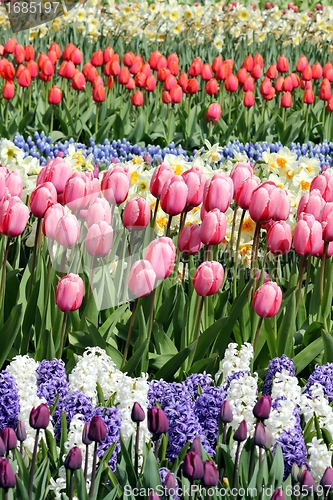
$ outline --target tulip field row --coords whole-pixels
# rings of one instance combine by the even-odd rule
[[[326,2],[204,2],[165,0],[124,2],[86,0],[75,7],[65,0],[69,12],[37,27],[31,11],[22,16],[22,2],[0,5],[0,500],[216,500],[223,497],[232,500],[328,500],[333,498],[333,108],[332,7]]]
[[[182,67],[177,53],[164,54],[155,49],[146,59],[129,51],[120,56],[111,46],[96,50],[87,61],[82,51],[72,43],[62,48],[54,42],[48,47],[47,52],[36,53],[32,45],[23,46],[12,37],[1,47],[0,74],[2,80],[2,116],[1,135],[8,138],[18,131],[25,134],[40,129],[54,138],[73,138],[85,143],[92,134],[97,143],[103,141],[111,134],[116,139],[128,138],[135,142],[149,142],[164,146],[173,141],[190,149],[197,148],[207,136],[210,140],[235,140],[248,141],[279,140],[286,144],[296,141],[306,142],[310,140],[316,142],[333,139],[332,113],[333,109],[333,96],[331,86],[333,79],[333,66],[331,62],[310,61],[303,54],[293,67],[286,56],[281,55],[269,65],[260,53],[247,55],[237,68],[233,58],[223,59],[220,55],[208,62],[196,56],[188,66]]]

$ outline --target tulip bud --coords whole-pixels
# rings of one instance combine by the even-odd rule
[[[255,97],[252,91],[248,91],[244,93],[244,98],[243,102],[245,107],[250,107],[254,106],[255,102]]]
[[[272,500],[284,500],[285,498],[284,492],[283,492],[282,488],[279,488],[274,491],[272,496],[271,499]]]
[[[332,467],[327,467],[321,479],[320,484],[323,488],[325,490],[329,492],[333,487],[333,471]]]
[[[220,419],[222,423],[231,423],[233,420],[233,416],[231,408],[229,402],[225,399],[222,404],[220,414]]]
[[[313,104],[314,100],[314,93],[312,89],[306,89],[304,93],[303,100],[304,103],[307,104]]]
[[[184,180],[181,176],[174,175],[172,178],[166,181],[162,189],[160,200],[161,209],[168,214],[174,216],[179,214],[185,209],[188,193],[188,188]]]
[[[253,307],[258,316],[263,317],[272,317],[276,315],[279,311],[281,306],[282,300],[282,292],[279,286],[274,282],[269,282],[265,283],[258,288],[254,296],[253,303]]]
[[[200,437],[196,437],[193,441],[189,449],[190,452],[195,452],[200,455],[201,459],[202,457],[202,453]]]
[[[144,98],[143,93],[139,90],[138,89],[132,96],[131,100],[133,105],[137,107],[138,107],[142,106],[144,102]]]
[[[99,221],[89,227],[86,237],[86,249],[88,254],[93,256],[100,257],[104,257],[109,254],[112,246],[113,238],[113,230],[111,226],[105,221]]]
[[[29,419],[29,423],[32,428],[37,430],[40,429],[46,429],[49,424],[50,420],[50,413],[49,408],[46,403],[45,405],[44,403],[35,408],[35,407],[31,410]]]
[[[234,434],[234,440],[237,442],[242,442],[246,440],[247,438],[247,425],[245,420],[243,420],[237,429]]]
[[[82,278],[75,274],[71,273],[68,275],[63,277],[58,283],[56,290],[56,303],[60,310],[66,313],[72,311],[79,309],[81,305],[83,300],[84,290],[84,284]]]
[[[288,61],[286,57],[282,55],[282,56],[279,57],[277,63],[277,70],[281,73],[287,73],[289,69],[289,65]]]
[[[176,250],[175,246],[170,238],[166,237],[161,237],[153,241],[149,244],[146,250],[144,258],[151,264],[156,275],[157,280],[165,279],[169,277],[174,267],[176,255]]]
[[[188,452],[185,456],[182,468],[183,474],[187,479],[192,482],[197,479],[202,479],[204,475],[204,467],[203,462],[199,454],[195,452]]]
[[[148,500],[160,500],[160,498],[155,491],[152,491],[149,495],[147,499]]]
[[[7,453],[11,450],[16,448],[17,444],[17,437],[15,432],[12,428],[9,427],[3,428],[0,433],[0,437],[2,440],[4,444]]]
[[[213,104],[210,104],[207,110],[205,117],[206,121],[209,122],[216,124],[219,120],[221,116],[222,112],[222,108],[221,108],[220,104],[216,103],[211,103]]]
[[[132,265],[128,278],[128,287],[132,294],[136,297],[143,297],[147,296],[151,293],[154,288],[156,280],[156,275],[154,269],[152,265],[149,261],[145,260],[139,260]]]
[[[271,396],[267,395],[262,395],[259,399],[255,405],[253,409],[253,415],[258,419],[263,420],[268,418],[271,410],[272,400]]]
[[[147,416],[147,420],[148,430],[157,438],[162,434],[168,432],[169,428],[169,422],[167,417],[165,413],[162,409],[155,407],[151,407],[153,408],[148,409]]]
[[[14,472],[11,465],[8,461],[8,460],[4,458],[0,458],[0,488],[4,488],[6,490],[10,488],[14,488],[16,484],[16,480]]]
[[[176,482],[174,474],[172,472],[168,472],[164,480],[163,485],[165,497],[172,495],[170,494],[176,490]]]
[[[289,108],[292,107],[292,97],[290,92],[289,91],[285,91],[283,95],[281,101],[281,107],[285,108]]]
[[[64,463],[65,469],[73,471],[81,468],[82,464],[82,453],[80,448],[76,446],[72,447],[74,448],[71,448],[65,459]]]
[[[84,425],[84,427],[82,433],[82,442],[87,446],[89,446],[93,441],[88,437],[90,426],[90,425],[87,421]]]
[[[58,87],[54,85],[51,89],[49,93],[48,99],[48,103],[53,105],[57,105],[61,102],[62,98],[62,90]]]
[[[178,247],[181,252],[186,254],[193,255],[199,251],[202,246],[202,242],[200,236],[201,230],[200,232],[200,227],[196,224],[190,224],[192,225],[185,226],[181,232],[178,239]]]
[[[197,269],[193,277],[193,285],[198,295],[203,297],[212,295],[218,292],[222,285],[224,277],[224,271],[222,266],[219,262],[213,261],[206,261],[201,264]]]
[[[135,197],[128,201],[125,207],[123,215],[123,223],[126,228],[132,231],[142,230],[147,227],[150,221],[151,212],[150,207],[148,201],[141,197]]]
[[[231,92],[231,93],[236,92],[236,91],[238,87],[238,81],[237,77],[233,74],[229,74],[231,75],[228,75],[225,81],[225,87],[226,91]]]
[[[2,92],[3,99],[10,100],[14,97],[15,91],[15,85],[11,82],[6,82],[4,85]]]
[[[137,402],[136,401],[133,405],[131,413],[131,418],[134,423],[138,423],[144,421],[145,417],[145,413],[141,405]]]
[[[107,432],[107,428],[104,422],[101,417],[97,416],[95,416],[91,419],[88,434],[88,439],[95,442],[99,442],[99,443],[105,440]]]
[[[308,496],[313,495],[316,491],[316,485],[313,477],[310,471],[309,470],[305,470],[302,475],[301,480],[300,478],[301,489],[301,493]]]
[[[205,84],[205,90],[208,95],[215,95],[218,91],[218,83],[216,79],[214,77]]]
[[[218,480],[219,480],[217,468],[211,460],[208,460],[204,462],[203,461],[204,471],[202,479],[202,482],[204,486],[209,487],[217,486],[218,484]]]
[[[202,243],[209,245],[217,245],[221,243],[225,237],[227,224],[226,218],[224,213],[217,208],[215,208],[209,212],[204,216],[200,231],[200,236]]]
[[[265,448],[266,443],[265,428],[261,422],[258,422],[255,427],[255,429],[253,439],[253,443],[260,448]]]
[[[0,457],[5,455],[6,451],[6,447],[0,435]]]
[[[269,250],[274,254],[284,254],[289,252],[291,248],[292,240],[292,234],[290,225],[283,221],[277,221],[272,225],[267,233],[266,239]]]

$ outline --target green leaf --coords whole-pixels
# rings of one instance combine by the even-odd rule
[[[289,301],[278,332],[278,337],[277,348],[278,356],[285,354],[290,357],[292,357],[293,351],[293,338],[295,331],[295,321],[296,299],[295,290],[294,290]]]
[[[158,371],[156,375],[156,379],[163,379],[167,381],[171,380],[172,378],[188,357],[192,351],[195,347],[196,341],[191,344],[186,348],[181,351],[173,357]]]
[[[6,360],[8,355],[17,336],[19,332],[21,327],[21,323],[23,315],[23,304],[17,304],[12,311],[9,318],[0,330],[1,347],[0,354],[0,369]]]
[[[324,348],[325,362],[328,363],[332,363],[333,361],[333,341],[332,332],[328,333],[327,332],[322,330],[321,332],[322,340],[323,338]]]
[[[151,448],[148,453],[143,473],[143,484],[146,489],[151,488],[155,490],[157,486],[161,486],[161,482],[159,472],[159,468],[155,457]]]
[[[127,362],[123,368],[122,369],[123,372],[128,374],[131,375],[133,374],[137,366],[140,362],[142,357],[145,355],[145,351],[147,350],[148,346],[148,339],[146,339],[140,346]]]
[[[324,347],[323,339],[319,338],[313,342],[295,356],[293,360],[295,365],[295,369],[296,375],[298,374],[312,362],[315,357],[319,355],[322,351]]]

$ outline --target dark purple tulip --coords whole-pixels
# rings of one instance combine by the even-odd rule
[[[155,407],[151,407],[153,408],[148,409],[147,416],[148,429],[154,436],[158,436],[162,434],[167,432],[169,428],[169,422],[167,417],[165,413],[162,409]]]
[[[15,431],[11,428],[7,427],[0,432],[0,436],[4,444],[5,448],[7,452],[10,450],[15,449],[17,445],[17,439]]]
[[[193,441],[189,449],[189,451],[195,452],[199,454],[202,459],[202,457],[201,442],[200,437],[196,437]]]
[[[89,445],[93,442],[88,437],[90,425],[87,421],[84,425],[84,427],[82,433],[82,440],[83,444],[88,445]]]
[[[255,429],[253,439],[253,443],[261,448],[265,448],[266,444],[266,430],[262,423],[258,422],[255,427]]]
[[[34,429],[38,430],[39,429],[46,429],[50,421],[50,413],[49,408],[47,404],[43,403],[36,408],[33,408],[30,413],[29,422],[30,426]]]
[[[284,492],[283,492],[282,488],[279,488],[274,491],[272,496],[271,499],[272,500],[284,500],[285,498]]]
[[[5,455],[6,451],[6,447],[0,435],[0,457]]]
[[[141,405],[137,402],[136,401],[133,405],[131,414],[131,418],[134,423],[138,423],[144,421],[145,417],[145,413]]]
[[[0,458],[0,488],[8,489],[10,488],[14,488],[16,484],[16,480],[14,472],[11,465],[10,464],[5,458]]]
[[[72,471],[76,470],[81,468],[82,464],[82,453],[79,447],[76,446],[71,449],[65,459],[64,464],[65,468]]]
[[[232,422],[233,418],[233,416],[231,408],[229,402],[226,400],[223,401],[220,414],[220,419],[222,423],[228,423]]]
[[[175,491],[176,489],[176,483],[174,474],[172,472],[168,472],[166,476],[164,481],[163,486],[165,490],[165,495],[166,497],[169,496],[169,491]]]
[[[271,410],[272,400],[271,396],[267,395],[262,395],[257,402],[253,409],[253,413],[256,418],[262,420],[267,419],[269,416]]]
[[[312,475],[310,471],[309,470],[305,470],[302,476],[300,481],[301,487],[301,493],[307,495],[312,495],[316,490],[316,485]]]
[[[234,434],[234,440],[238,442],[242,442],[246,440],[247,438],[247,425],[245,420],[243,420],[237,429]]]
[[[326,489],[331,490],[333,487],[333,470],[331,467],[327,467],[321,479],[320,484],[324,489]]]
[[[24,423],[20,420],[18,423],[16,430],[16,435],[18,440],[21,442],[25,441],[27,437],[27,435]]]
[[[184,456],[183,469],[183,476],[192,481],[203,478],[204,470],[203,462],[199,454],[195,452],[189,452]]]
[[[97,416],[95,416],[91,419],[88,434],[88,439],[95,442],[101,442],[105,440],[107,431],[107,428],[104,422],[101,417]]]
[[[211,487],[219,485],[218,484],[218,472],[215,465],[214,465],[212,461],[208,460],[203,463],[204,467],[204,472],[202,480],[203,485],[207,487]]]

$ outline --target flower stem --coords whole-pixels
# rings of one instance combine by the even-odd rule
[[[259,335],[263,320],[263,317],[260,317],[260,319],[257,328],[254,340],[253,347],[254,353],[255,353],[259,337]]]
[[[128,333],[125,347],[124,352],[123,358],[121,366],[121,370],[124,366],[126,361],[130,343],[134,322],[137,306],[138,301],[138,297],[134,302]]]
[[[89,445],[86,445],[85,456],[84,476],[85,482],[87,481],[88,471],[89,453]]]
[[[30,295],[32,290],[34,274],[36,265],[38,249],[39,249],[39,242],[42,225],[42,219],[38,218],[35,236],[34,246],[33,251],[32,266],[30,279],[29,292],[29,297]]]
[[[242,229],[242,227],[246,212],[246,209],[243,209],[240,220],[237,238],[235,253],[234,269],[233,284],[233,297],[235,300],[237,290],[236,289],[238,261],[238,252],[240,244]]]
[[[58,353],[58,359],[61,359],[63,351],[64,345],[64,341],[65,333],[67,318],[67,313],[64,313],[61,332],[60,345]]]
[[[155,206],[153,218],[152,225],[153,229],[154,227],[156,222],[157,214],[159,206],[159,199],[157,199]]]
[[[69,494],[69,500],[73,500],[74,494],[74,471],[71,471],[70,476]]]
[[[137,422],[136,429],[135,448],[135,471],[137,477],[138,475],[138,467],[139,451],[139,447],[140,429],[140,422]]]
[[[2,265],[1,283],[0,288],[0,308],[1,324],[3,323],[4,315],[4,301],[5,297],[6,279],[6,267],[10,242],[10,237],[7,237],[7,239],[4,257]]]
[[[38,447],[39,433],[39,429],[37,429],[36,432],[34,446],[30,471],[29,483],[28,494],[29,500],[32,500],[33,486],[34,472],[35,468],[37,452]]]
[[[237,486],[237,477],[238,467],[238,463],[240,452],[240,442],[238,442],[237,447],[235,459],[234,469],[233,478],[233,488],[236,488]]]
[[[166,236],[168,237],[170,236],[170,232],[172,219],[173,216],[169,215],[168,223],[167,225]]]
[[[300,300],[301,296],[303,279],[305,267],[305,263],[306,257],[305,255],[302,255],[300,261],[299,280],[299,286],[298,291],[296,305],[296,309],[295,316],[296,318],[299,307]]]
[[[91,480],[91,484],[89,494],[89,498],[92,498],[94,493],[95,482],[96,476],[97,455],[97,448],[98,444],[96,440],[94,447],[93,463],[92,468]]]
[[[324,247],[323,252],[321,265],[320,282],[320,300],[322,301],[324,290],[324,279],[326,263],[328,246],[328,242],[326,240],[324,243]]]
[[[155,287],[151,294],[150,308],[149,317],[148,332],[147,336],[148,340],[148,352],[149,350],[149,345],[151,337],[153,320],[154,314],[154,305],[156,292],[156,288]]]

